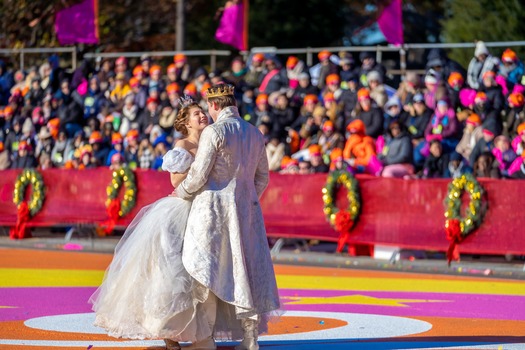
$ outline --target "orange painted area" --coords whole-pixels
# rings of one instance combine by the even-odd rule
[[[408,273],[392,271],[383,271],[375,270],[371,271],[367,270],[358,270],[350,268],[340,267],[342,268],[327,267],[323,267],[283,265],[274,265],[275,274],[282,275],[311,276],[340,277],[362,277],[374,279],[391,278],[404,279],[408,278],[412,279],[441,280],[457,280],[480,281],[486,282],[488,278],[465,276],[429,274],[417,273]],[[508,282],[509,280],[504,279],[490,278],[491,281],[503,281]]]
[[[111,254],[104,254],[77,252],[51,251],[4,248],[0,248],[0,267],[5,268],[28,268],[51,269],[74,269],[105,270],[113,258]]]
[[[424,321],[432,324],[432,329],[426,332],[398,338],[400,339],[408,337],[412,338],[415,337],[421,338],[422,337],[440,337],[441,340],[444,335],[452,337],[467,337],[472,336],[477,338],[482,337],[497,337],[501,343],[505,341],[500,339],[505,336],[514,337],[523,337],[520,339],[509,339],[508,342],[521,342],[525,341],[525,321],[501,320],[477,319],[454,318],[432,317],[409,317],[411,318]]]
[[[0,339],[14,339],[37,340],[69,340],[73,339],[76,341],[118,341],[118,339],[102,334],[90,334],[39,330],[24,326],[24,321],[13,321],[11,322],[0,322]],[[341,327],[347,325],[346,321],[336,319],[326,318],[287,316],[282,316],[278,322],[268,324],[269,328],[268,335],[294,334],[307,332],[324,330]]]
[[[49,251],[22,249],[0,248],[0,267],[5,268],[75,269],[104,270],[108,267],[112,259],[112,254],[58,251]],[[309,266],[306,268],[303,266],[281,265],[275,265],[274,267],[276,274],[283,275],[310,276],[362,277],[379,279],[384,278],[396,278],[400,279],[411,278],[439,280],[462,280],[467,279],[470,281],[487,281],[487,278],[479,277],[447,275],[434,275],[418,273],[410,273],[391,271],[376,271],[358,270],[349,268],[315,267]],[[494,281],[509,281],[502,279],[490,279]]]

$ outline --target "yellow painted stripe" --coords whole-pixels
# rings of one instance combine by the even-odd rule
[[[336,277],[326,276],[308,276],[276,275],[278,288],[285,289],[333,290],[381,291],[416,292],[432,292],[453,293],[515,295],[521,296],[525,295],[525,282],[517,281],[511,281],[507,282],[487,280],[485,281],[469,281],[414,279],[383,278],[379,279],[369,278]]]
[[[101,283],[104,275],[104,271],[96,270],[74,270],[52,269],[5,269],[0,268],[0,287],[98,287]]]
[[[379,279],[358,277],[308,276],[284,275],[276,275],[279,288],[286,289],[333,290],[378,291],[419,292],[463,293],[472,294],[488,294],[525,296],[525,282],[519,281],[498,281],[487,279],[486,281],[415,279],[383,278]],[[105,271],[97,270],[34,269],[22,269],[0,268],[0,287],[97,287],[101,284]]]

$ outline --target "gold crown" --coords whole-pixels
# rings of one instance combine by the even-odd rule
[[[230,85],[222,84],[214,86],[208,88],[206,95],[207,98],[219,97],[224,96],[233,96],[234,94],[234,86]]]

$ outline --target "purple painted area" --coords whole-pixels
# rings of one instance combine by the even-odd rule
[[[91,312],[91,306],[87,301],[96,288],[90,287],[77,287],[65,288],[57,287],[55,288],[0,288],[0,306],[8,306],[16,308],[0,308],[0,321],[9,321],[26,320],[37,317],[54,315]]]
[[[412,316],[489,319],[500,320],[525,320],[525,297],[521,296],[490,295],[480,294],[439,293],[397,292],[339,291],[300,290],[281,289],[280,294],[284,310],[325,311],[335,312],[366,313],[396,316]],[[397,306],[383,306],[350,304],[296,305],[287,303],[286,297],[326,297],[345,296],[360,295],[377,298],[431,300],[437,300],[442,302],[430,302],[404,303],[407,307]]]
[[[446,317],[455,318],[472,318],[506,320],[525,320],[525,297],[515,296],[447,293],[389,292],[300,290],[281,289],[280,293],[283,303],[283,310],[329,312],[368,313],[373,314],[399,316]],[[0,288],[0,306],[9,306],[17,308],[0,308],[0,321],[8,321],[25,320],[37,317],[64,314],[91,312],[91,306],[87,301],[96,288],[90,287],[71,287],[67,288],[58,287],[54,288]],[[297,305],[286,304],[286,297],[318,297],[325,298],[350,295],[360,295],[377,298],[429,300],[437,300],[442,302],[405,303],[406,307],[347,304],[333,304]]]

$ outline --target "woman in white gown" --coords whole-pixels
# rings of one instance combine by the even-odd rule
[[[195,341],[202,338],[201,334],[208,325],[204,316],[198,312],[197,304],[203,302],[200,291],[201,286],[192,279],[182,265],[182,251],[185,228],[190,208],[192,203],[169,195],[142,209],[127,228],[122,238],[116,247],[113,259],[106,272],[103,283],[91,297],[90,301],[96,314],[95,325],[104,328],[110,336],[132,339],[164,339],[168,349],[178,349],[177,341]],[[192,101],[186,101],[175,120],[175,128],[185,136],[163,158],[163,169],[169,171],[172,184],[175,188],[184,179],[196,153],[199,138],[202,131],[208,124],[208,118],[198,104]]]

